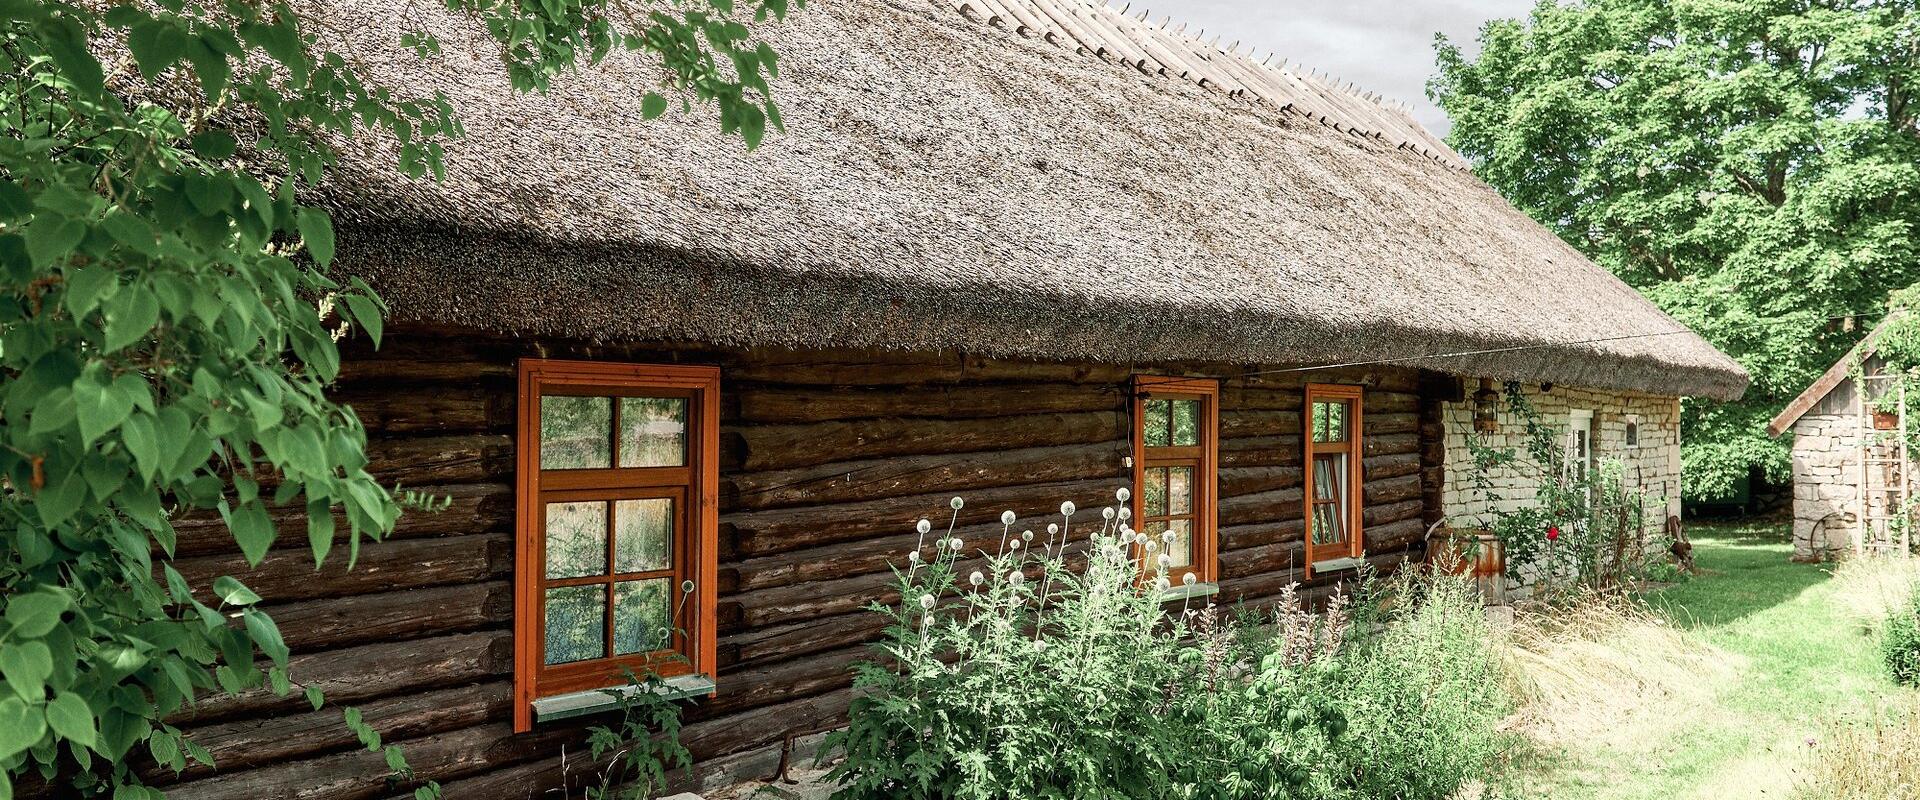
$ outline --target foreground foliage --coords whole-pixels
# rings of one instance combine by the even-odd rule
[[[1173,587],[1160,572],[1155,542],[1127,527],[1125,510],[1103,509],[1101,520],[1076,526],[1071,505],[1043,533],[1013,531],[1013,512],[1006,512],[1003,541],[994,552],[962,553],[964,543],[940,534],[913,552],[899,576],[900,604],[875,608],[890,621],[880,661],[859,666],[849,728],[831,735],[826,754],[845,756],[828,777],[840,785],[836,798],[1442,798],[1489,772],[1505,744],[1496,728],[1506,705],[1478,596],[1456,577],[1370,583],[1355,606],[1344,593],[1328,598],[1325,615],[1308,613],[1290,588],[1270,613],[1235,614],[1191,600],[1161,601]]]
[[[336,341],[353,329],[380,340],[382,304],[365,285],[329,274],[336,241],[328,213],[300,202],[335,163],[335,143],[350,136],[389,136],[399,141],[399,168],[416,177],[439,172],[442,147],[459,129],[443,97],[410,97],[369,81],[323,15],[323,4],[208,0],[141,3],[0,0],[0,437],[0,597],[6,598],[0,647],[0,800],[27,774],[79,796],[152,797],[135,772],[147,758],[176,770],[210,756],[166,721],[202,692],[269,684],[281,694],[294,690],[286,643],[256,594],[231,575],[193,582],[172,567],[181,515],[216,513],[250,564],[261,560],[284,527],[301,529],[317,566],[343,542],[347,560],[391,530],[405,500],[368,473],[364,432],[355,416],[322,393],[341,368]],[[505,65],[521,87],[540,88],[553,73],[621,47],[656,56],[679,80],[665,91],[719,104],[723,126],[753,143],[779,117],[765,94],[774,59],[743,21],[784,14],[786,0],[632,5],[604,0],[559,4],[448,0],[506,43]],[[441,45],[429,36],[394,30],[394,43],[430,57]],[[349,708],[346,721],[367,747],[382,749],[380,737]],[[408,779],[406,761],[389,746],[387,763]]]
[[[1766,437],[1763,424],[1859,338],[1861,328],[1840,321],[1858,314],[1866,325],[1879,318],[1889,292],[1920,279],[1914,235],[1920,223],[1920,54],[1920,18],[1910,0],[1724,2],[1720,0],[1578,0],[1538,3],[1527,18],[1489,21],[1479,33],[1477,56],[1441,38],[1430,93],[1453,120],[1450,144],[1476,162],[1476,172],[1517,205],[1747,367],[1755,383],[1737,403],[1687,403],[1684,473],[1688,495],[1722,496],[1756,464],[1781,481],[1790,473],[1786,443]]]

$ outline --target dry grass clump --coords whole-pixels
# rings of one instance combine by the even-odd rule
[[[1920,795],[1920,701],[1909,700],[1889,709],[1871,712],[1832,724],[1823,738],[1809,743],[1813,753],[1810,770],[1794,796],[1800,800],[1850,800],[1890,798],[1913,798]]]
[[[1838,613],[1864,630],[1877,634],[1894,609],[1905,606],[1920,581],[1920,558],[1872,556],[1846,559],[1835,570],[1832,581],[1834,588],[1833,605]]]
[[[1595,594],[1551,606],[1518,607],[1505,650],[1511,691],[1521,707],[1511,725],[1536,742],[1587,741],[1625,730],[1621,723],[1648,712],[1671,713],[1676,709],[1702,707],[1745,666],[1745,659],[1711,646],[1633,598]]]

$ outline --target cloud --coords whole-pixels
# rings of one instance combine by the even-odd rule
[[[1435,71],[1432,40],[1437,31],[1463,46],[1471,46],[1482,23],[1492,18],[1523,16],[1533,6],[1532,0],[1345,0],[1310,2],[1303,0],[1152,0],[1133,0],[1133,14],[1150,7],[1153,21],[1170,15],[1176,25],[1185,21],[1189,32],[1202,27],[1210,38],[1218,34],[1223,45],[1239,40],[1242,46],[1252,45],[1263,58],[1270,51],[1292,64],[1318,71],[1412,106],[1414,118],[1442,137],[1451,128],[1443,112],[1425,98],[1425,84]]]

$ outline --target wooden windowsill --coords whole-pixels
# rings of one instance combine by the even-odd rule
[[[1175,586],[1161,592],[1158,598],[1163,602],[1179,601],[1215,595],[1219,593],[1220,589],[1219,584],[1212,582],[1201,582],[1189,586],[1185,585]]]
[[[619,696],[642,691],[645,687],[629,685],[569,693],[533,700],[535,722],[548,722],[593,714],[620,708]],[[704,676],[689,674],[665,679],[651,689],[670,701],[712,694],[716,687],[714,681]]]
[[[1330,572],[1357,569],[1367,563],[1367,559],[1348,557],[1314,562],[1312,566],[1314,575],[1324,574]]]

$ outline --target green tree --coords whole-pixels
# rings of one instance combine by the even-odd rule
[[[1478,173],[1515,204],[1741,362],[1755,378],[1746,398],[1732,404],[1689,402],[1685,418],[1687,491],[1702,496],[1721,494],[1756,464],[1778,479],[1789,474],[1788,450],[1763,432],[1765,421],[1840,356],[1881,313],[1890,292],[1920,278],[1913,239],[1920,217],[1920,26],[1913,0],[1547,0],[1523,20],[1494,20],[1481,28],[1475,57],[1440,36],[1437,40],[1439,70],[1428,91],[1454,121],[1449,143],[1474,162]],[[1861,327],[1838,323],[1857,314]]]
[[[328,214],[300,202],[336,161],[333,144],[348,134],[391,136],[400,143],[398,168],[415,177],[440,173],[442,147],[460,131],[447,101],[376,84],[359,72],[321,4],[249,0],[0,0],[0,494],[0,800],[26,775],[64,787],[62,796],[157,797],[139,784],[131,764],[148,757],[177,769],[209,755],[164,721],[199,693],[267,684],[291,692],[287,646],[256,594],[231,575],[193,587],[171,565],[180,515],[218,512],[246,559],[256,563],[275,542],[277,513],[303,514],[316,567],[342,544],[349,563],[365,541],[381,539],[407,504],[366,472],[365,435],[355,416],[323,393],[340,368],[336,341],[351,329],[380,339],[382,303],[364,284],[329,270],[336,244]],[[718,106],[720,124],[752,145],[780,119],[767,91],[777,60],[749,25],[786,14],[786,0],[611,1],[444,0],[447,7],[478,20],[502,46],[503,66],[521,89],[544,89],[552,75],[620,49],[644,52],[676,79],[645,99],[649,115],[664,113],[670,98]],[[432,57],[440,43],[418,31],[395,29],[392,44]],[[374,750],[380,738],[347,708],[344,721]],[[398,751],[388,749],[388,763],[405,774]]]

